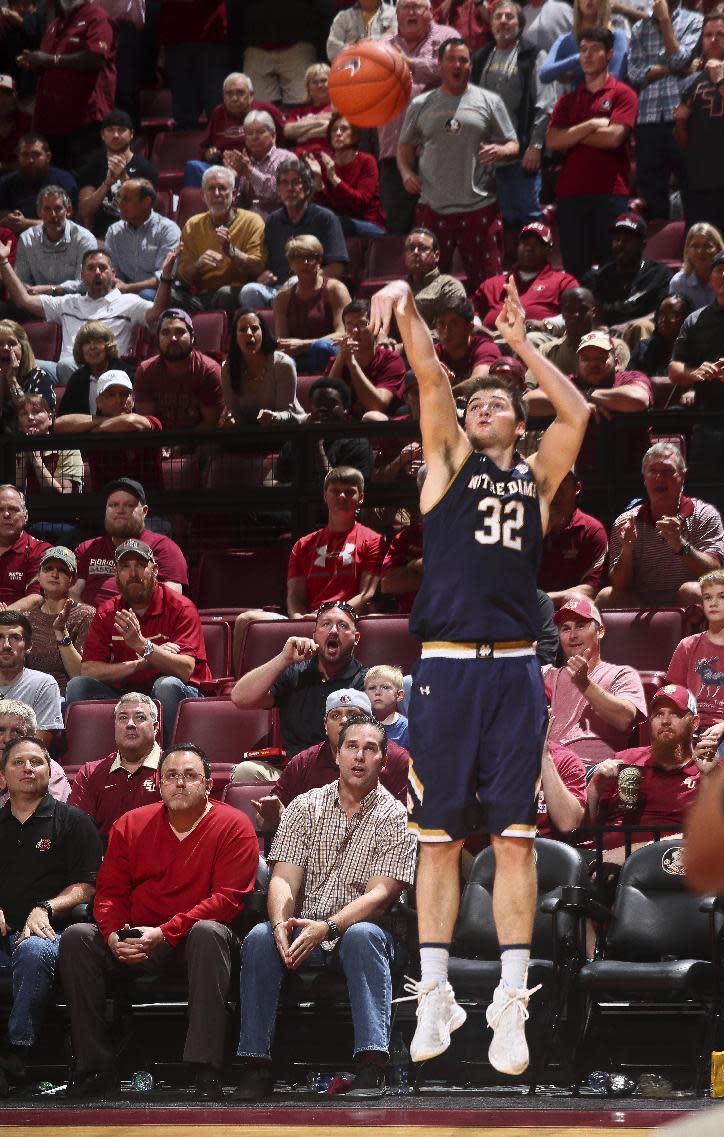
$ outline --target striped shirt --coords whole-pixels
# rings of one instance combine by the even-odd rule
[[[338,781],[299,795],[285,809],[270,852],[269,862],[285,862],[305,869],[304,889],[300,915],[302,919],[326,919],[365,893],[370,878],[378,876],[388,877],[410,886],[414,880],[417,845],[416,836],[407,830],[407,817],[404,807],[380,783],[363,799],[353,818],[348,818],[340,805]],[[335,944],[324,941],[321,946],[330,951]]]
[[[617,532],[625,519],[635,519],[637,533],[634,551],[632,588],[653,606],[676,604],[679,585],[694,578],[683,557],[676,554],[668,543],[661,538],[656,529],[648,505],[639,505],[619,515],[614,524],[609,547],[610,570],[616,567],[621,555],[623,545]],[[724,564],[724,529],[721,516],[715,507],[702,500],[681,495],[678,516],[681,523],[681,540],[690,544],[694,550],[715,556],[720,564]]]

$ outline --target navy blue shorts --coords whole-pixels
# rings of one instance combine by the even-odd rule
[[[409,825],[423,843],[460,840],[480,830],[499,835],[534,838],[536,831],[537,796],[541,772],[541,761],[548,721],[548,710],[538,658],[533,654],[506,658],[461,659],[433,657],[420,660],[413,668],[409,720],[411,762],[408,792]]]

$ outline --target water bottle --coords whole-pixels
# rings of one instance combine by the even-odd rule
[[[393,1037],[390,1053],[390,1093],[402,1096],[410,1093],[409,1076],[410,1053],[401,1034],[397,1031]]]

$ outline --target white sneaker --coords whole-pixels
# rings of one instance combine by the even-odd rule
[[[495,990],[493,1000],[486,1010],[486,1021],[493,1031],[493,1036],[488,1053],[489,1062],[497,1071],[509,1075],[519,1075],[529,1066],[529,1053],[525,1035],[525,1022],[530,1016],[527,1008],[529,997],[540,989],[540,984],[531,990],[510,988],[501,983]]]
[[[417,999],[417,1027],[410,1046],[410,1056],[412,1061],[417,1063],[429,1060],[443,1053],[449,1046],[451,1033],[461,1027],[467,1018],[465,1010],[457,1004],[452,987],[448,981],[425,985],[408,978],[404,988],[410,994],[394,1001],[399,1002]]]

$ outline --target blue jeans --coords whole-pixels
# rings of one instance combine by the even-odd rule
[[[198,688],[185,684],[179,679],[173,676],[160,676],[153,684],[150,695],[159,702],[162,708],[163,742],[164,749],[171,741],[178,705],[183,699],[201,697]],[[66,706],[75,701],[90,700],[118,700],[124,691],[87,676],[78,676],[69,680],[66,690]]]
[[[528,174],[523,170],[520,162],[515,162],[509,165],[498,167],[495,172],[498,202],[504,222],[508,227],[518,228],[529,222],[538,220],[542,217],[540,201],[541,178],[540,173]]]
[[[340,215],[338,218],[343,232],[345,236],[373,237],[385,235],[386,230],[375,223]]]
[[[34,935],[21,941],[19,932],[13,932],[5,937],[0,937],[0,969],[11,969],[13,985],[13,1003],[7,1026],[7,1038],[10,1045],[29,1047],[35,1042],[44,1018],[54,982],[56,963],[60,942],[60,934],[52,941]]]
[[[339,350],[339,344],[326,338],[321,338],[316,340],[308,347],[294,356],[297,372],[301,374],[319,374],[324,373],[329,363],[337,354]]]
[[[395,952],[395,940],[391,933],[372,923],[361,922],[351,926],[342,935],[338,945],[331,953],[317,947],[306,960],[304,966],[343,970],[347,983],[354,1029],[354,1054],[369,1051],[388,1053],[392,994],[391,967]],[[240,992],[241,1025],[237,1056],[266,1059],[270,1057],[281,984],[287,970],[276,947],[270,922],[254,926],[244,941],[241,954]]]
[[[200,160],[188,160],[185,165],[183,186],[201,187],[202,177],[205,170],[209,168],[210,163]]]

